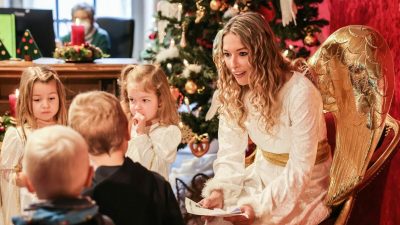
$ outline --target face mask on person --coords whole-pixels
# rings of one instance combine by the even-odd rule
[[[82,20],[81,19],[80,24],[84,26],[85,34],[86,35],[90,32],[91,28],[91,24],[89,20]]]

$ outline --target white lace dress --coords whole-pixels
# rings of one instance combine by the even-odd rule
[[[283,111],[280,117],[280,124],[274,128],[275,135],[272,136],[263,131],[263,124],[259,123],[260,114],[246,101],[246,106],[250,112],[245,122],[246,131],[242,129],[222,115],[220,116],[219,133],[219,149],[214,165],[215,177],[208,182],[203,190],[203,194],[206,198],[213,189],[222,189],[224,194],[224,204],[226,208],[249,204],[254,208],[256,215],[256,220],[254,224],[299,224],[303,225],[312,224],[317,224],[329,215],[330,209],[325,206],[323,202],[329,183],[329,173],[331,162],[331,158],[314,166],[319,141],[326,139],[326,127],[322,109],[322,100],[319,92],[307,78],[301,74],[295,72],[291,79],[285,84],[279,95],[283,102]],[[289,153],[289,159],[286,166],[279,166],[266,160],[261,153],[257,152],[254,163],[246,168],[244,163],[245,151],[248,141],[248,135],[258,147],[264,151],[280,154]],[[224,222],[217,219],[212,224],[223,224]]]
[[[144,134],[140,135],[137,134],[135,126],[132,126],[131,133],[131,140],[129,141],[128,148],[126,155],[134,161],[138,162],[148,169],[152,171],[156,172],[163,176],[168,182],[169,178],[169,172],[171,164],[175,161],[177,153],[177,148],[181,140],[181,132],[179,128],[174,125],[162,126],[157,123],[151,126],[148,134]]]
[[[2,202],[1,210],[2,214],[1,222],[4,222],[4,225],[12,225],[11,219],[12,217],[23,213],[23,209],[30,205],[33,201],[37,200],[36,196],[28,192],[27,188],[21,188],[17,186],[15,181],[16,175],[15,169],[17,165],[21,166],[23,154],[24,154],[24,145],[25,141],[22,137],[22,129],[20,128],[9,127],[7,130],[4,138],[0,155],[0,191]],[[25,128],[27,135],[32,131],[28,128]]]

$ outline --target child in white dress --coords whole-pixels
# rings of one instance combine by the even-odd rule
[[[160,174],[168,181],[169,171],[171,165],[175,160],[178,146],[181,141],[181,133],[178,126],[179,118],[176,103],[171,94],[167,78],[165,74],[160,67],[153,65],[129,65],[122,71],[120,81],[122,106],[127,113],[131,126],[131,138],[126,155],[135,161],[140,163],[145,167]]]
[[[21,176],[22,165],[21,165],[24,154],[24,148],[28,135],[35,129],[55,124],[66,125],[66,100],[64,87],[55,71],[45,67],[29,67],[22,73],[19,88],[20,94],[17,101],[17,128],[9,127],[6,132],[3,142],[0,154],[0,191],[2,202],[2,212],[3,216],[0,220],[4,220],[4,225],[8,225],[12,224],[11,219],[13,216],[21,214],[24,208],[28,206],[33,201],[37,198],[28,192],[24,180]]]

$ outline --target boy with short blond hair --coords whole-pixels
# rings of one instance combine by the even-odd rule
[[[44,201],[30,205],[30,210],[35,210],[28,216],[13,217],[13,223],[17,225],[28,224],[32,224],[36,225],[43,224],[113,224],[110,220],[101,216],[98,212],[98,206],[88,198],[79,197],[84,188],[90,186],[93,170],[89,163],[88,151],[88,147],[84,139],[79,133],[68,127],[59,125],[55,125],[39,129],[34,131],[27,140],[23,162],[23,179],[25,179],[29,191],[36,192],[39,199]]]
[[[139,225],[184,224],[177,201],[168,182],[160,175],[152,172],[125,156],[128,140],[130,139],[128,121],[117,98],[109,93],[98,91],[93,91],[77,95],[73,100],[70,107],[68,122],[71,127],[81,133],[88,143],[90,158],[96,169],[92,187],[85,192],[97,202],[100,208],[100,212],[110,217],[114,221],[116,225],[123,225],[132,224]]]

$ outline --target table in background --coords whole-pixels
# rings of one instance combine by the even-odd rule
[[[103,90],[118,95],[118,88],[117,79],[118,79],[122,68],[129,64],[137,64],[137,60],[130,58],[108,58],[95,60],[95,63],[66,63],[62,60],[50,58],[41,58],[32,62],[18,61],[0,61],[0,114],[2,114],[9,109],[8,102],[8,95],[15,92],[19,85],[20,77],[24,69],[31,66],[45,65],[51,67],[57,72],[66,88],[67,97],[68,103],[76,95],[81,92],[92,90]]]

